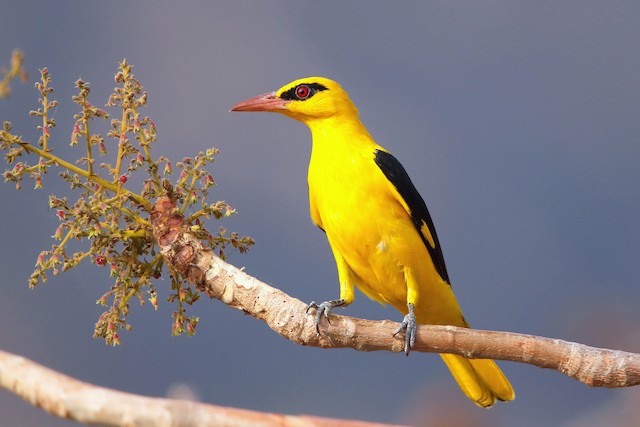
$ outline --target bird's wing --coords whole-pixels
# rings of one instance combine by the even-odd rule
[[[396,196],[407,212],[410,216],[414,225],[427,249],[435,266],[437,271],[443,280],[450,284],[449,278],[446,267],[441,247],[438,240],[434,225],[425,203],[413,184],[405,170],[398,160],[388,152],[381,150],[375,150],[375,162],[391,184],[395,187],[397,194]]]

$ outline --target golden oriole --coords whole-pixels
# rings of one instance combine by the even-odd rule
[[[416,324],[440,324],[468,327],[452,290],[441,247],[430,215],[424,202],[403,167],[394,156],[374,141],[360,120],[357,109],[341,86],[332,80],[320,77],[310,77],[291,82],[275,92],[260,95],[236,104],[230,111],[264,111],[280,113],[304,123],[311,129],[313,143],[308,173],[310,212],[313,223],[325,232],[336,261],[341,298],[319,304],[311,303],[310,308],[316,308],[316,328],[323,316],[327,317],[333,308],[353,303],[355,285],[372,300],[392,305],[406,316],[396,332],[405,331],[405,349],[407,355],[415,340]],[[496,400],[509,401],[514,399],[514,392],[509,382],[493,360],[469,359],[454,354],[440,354],[466,396],[479,406],[490,407]]]

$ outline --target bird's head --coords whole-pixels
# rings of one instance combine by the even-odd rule
[[[348,94],[341,88],[339,84],[329,79],[321,77],[309,77],[296,80],[282,87],[276,91],[260,95],[241,102],[233,106],[230,111],[263,111],[280,113],[308,124],[314,121],[334,116],[346,117],[351,116],[357,117],[358,113],[356,108],[349,98]]]

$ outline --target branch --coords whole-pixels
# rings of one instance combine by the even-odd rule
[[[185,276],[198,290],[264,322],[273,330],[289,340],[302,345],[329,348],[349,347],[361,351],[387,350],[397,352],[403,351],[403,339],[392,337],[398,323],[387,321],[373,321],[331,314],[331,323],[323,322],[321,334],[316,333],[313,316],[305,314],[306,304],[262,282],[220,259],[190,233],[174,203],[169,197],[159,197],[151,217],[154,233],[162,254],[170,265]],[[614,388],[640,385],[640,354],[597,348],[561,340],[516,333],[475,330],[450,326],[420,325],[414,351],[457,354],[470,358],[483,358],[513,361],[556,370],[589,386]]]
[[[141,426],[145,425],[164,426],[213,426],[238,427],[250,426],[271,427],[285,427],[289,426],[304,427],[384,427],[380,424],[309,416],[295,416],[271,413],[266,413],[211,405],[188,401],[146,397],[101,387],[79,381],[38,364],[23,357],[0,351],[0,386],[10,391],[53,415],[87,424],[93,424],[109,426]]]

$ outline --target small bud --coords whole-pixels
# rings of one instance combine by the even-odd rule
[[[113,346],[120,345],[121,343],[119,336],[117,332],[114,332],[112,340],[112,344]]]
[[[41,174],[37,173],[36,175],[35,173],[35,189],[40,189],[43,187],[42,182],[42,178]]]
[[[128,140],[126,134],[127,133],[122,133],[119,138],[119,145],[121,146],[125,144]]]
[[[121,183],[119,184],[124,184],[126,183],[128,179],[126,175],[122,174],[124,175],[120,175],[120,178],[119,176],[118,181]]]
[[[166,175],[168,175],[172,173],[172,169],[170,161],[165,164],[164,173]]]
[[[78,144],[78,137],[80,133],[80,128],[78,124],[76,123],[74,126],[71,137],[71,144],[69,145],[73,146]]]
[[[60,221],[61,219],[61,221],[65,218],[66,214],[64,211],[65,210],[57,210],[57,212],[56,214]]]
[[[186,298],[186,291],[185,289],[181,287],[178,292],[179,301],[184,302]]]
[[[142,165],[144,161],[144,158],[141,153],[138,153],[136,159],[136,161],[138,165]]]
[[[108,294],[104,294],[100,299],[96,301],[96,304],[103,305],[101,306],[106,306],[108,297]]]
[[[56,232],[52,237],[57,240],[62,240],[62,232],[64,228],[64,227],[61,223],[56,230]],[[58,256],[54,254],[56,257]],[[52,259],[54,258],[52,257],[51,257]]]
[[[115,264],[110,264],[110,268],[109,266],[110,272],[110,277],[114,277],[117,273],[117,268]]]
[[[135,119],[133,124],[133,128],[134,132],[138,132],[140,129],[140,123],[138,119]]]
[[[50,136],[50,130],[48,126],[42,126],[43,136],[47,137]]]
[[[177,319],[176,319],[172,326],[172,334],[175,335],[179,335],[181,332],[183,328],[182,327],[182,323]]]
[[[38,255],[37,259],[36,266],[40,267],[44,266],[45,259],[44,261],[45,254],[46,253],[42,252]]]
[[[183,170],[182,170],[179,176],[179,181],[183,180],[186,176],[186,172]]]
[[[105,155],[107,154],[107,150],[105,145],[103,141],[100,141],[99,145],[99,149],[100,155]]]
[[[60,199],[59,199],[54,195],[50,195],[49,198],[49,208],[52,209],[60,205]]]
[[[154,291],[149,299],[150,302],[154,308],[154,310],[158,310],[158,306],[157,295]]]
[[[101,255],[97,255],[95,259],[97,265],[102,266],[104,266],[106,262],[106,258]]]

